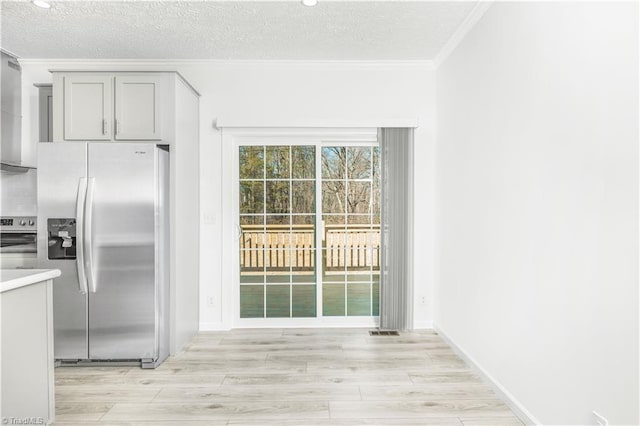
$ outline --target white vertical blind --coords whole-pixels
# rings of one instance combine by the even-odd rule
[[[381,257],[380,312],[380,328],[394,330],[411,330],[413,326],[413,278],[412,273],[413,251],[413,156],[414,130],[410,128],[380,128],[379,139],[381,155],[382,200],[381,207]]]

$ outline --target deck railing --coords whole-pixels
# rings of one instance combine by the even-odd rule
[[[240,243],[240,260],[241,272],[280,271],[306,272],[315,270],[315,225],[275,225],[243,225]],[[325,225],[322,241],[322,257],[325,271],[356,271],[379,270],[380,248],[380,225],[344,225]]]

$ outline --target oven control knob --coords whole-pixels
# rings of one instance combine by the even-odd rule
[[[25,220],[20,220],[20,222],[19,222],[21,226],[25,226],[26,224]]]
[[[28,224],[31,226],[35,225],[35,222],[33,220],[29,220]]]

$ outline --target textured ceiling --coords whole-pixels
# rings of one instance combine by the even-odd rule
[[[460,25],[477,2],[387,1],[320,1],[316,7],[305,7],[298,1],[53,1],[52,8],[47,10],[36,7],[29,1],[1,1],[1,47],[24,58],[139,59],[299,59],[322,60],[431,60]]]

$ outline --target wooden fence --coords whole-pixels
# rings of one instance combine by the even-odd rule
[[[242,272],[274,271],[315,271],[315,225],[292,225],[290,230],[289,225],[269,225],[265,228],[261,225],[243,225],[240,243],[240,260]],[[379,270],[380,252],[380,225],[346,225],[325,225],[323,239],[323,253],[324,271],[340,271],[345,269],[356,271]]]

